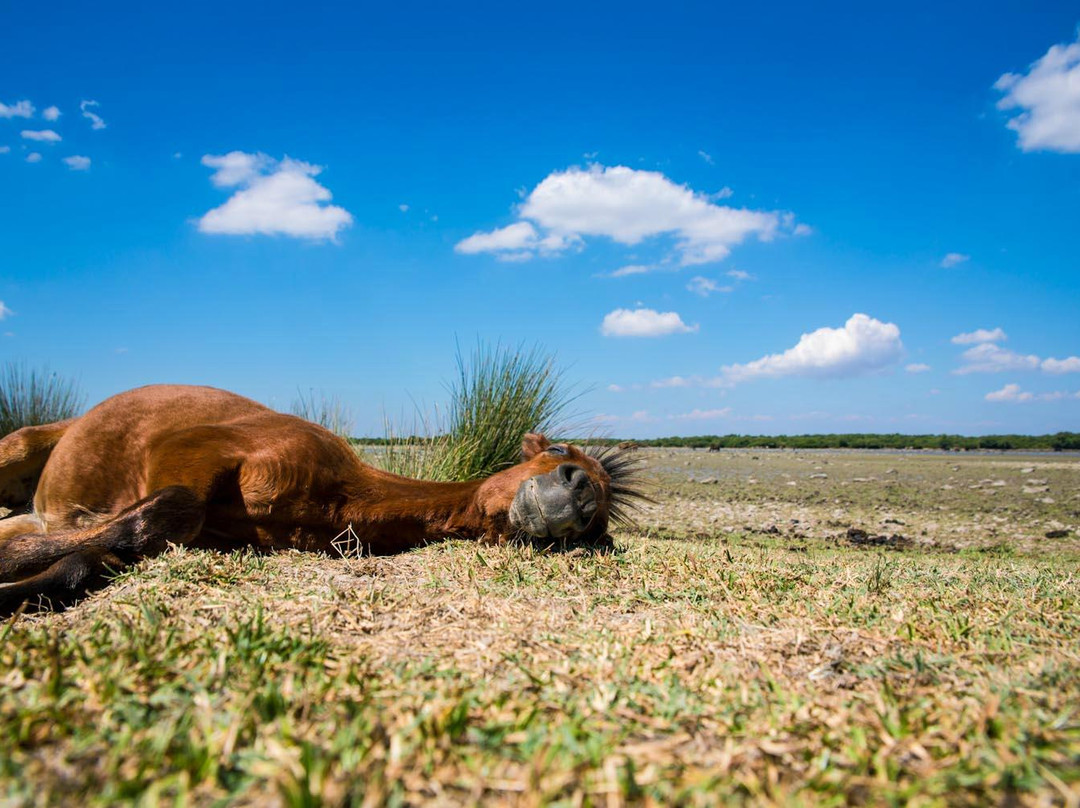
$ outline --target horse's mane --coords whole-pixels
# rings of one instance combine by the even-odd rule
[[[585,452],[600,463],[610,478],[609,520],[620,526],[632,526],[635,522],[632,512],[640,509],[642,503],[656,502],[644,491],[642,476],[643,464],[633,449],[620,448],[616,445],[591,445],[584,448]]]

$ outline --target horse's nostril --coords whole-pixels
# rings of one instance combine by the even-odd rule
[[[565,463],[559,465],[556,470],[556,477],[562,484],[573,489],[581,487],[587,480],[587,475],[582,468],[573,464]]]

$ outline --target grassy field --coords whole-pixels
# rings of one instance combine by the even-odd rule
[[[658,502],[641,514],[639,529],[618,534],[614,553],[446,542],[395,557],[339,559],[297,554],[267,557],[174,550],[120,577],[110,588],[64,614],[25,615],[0,626],[0,805],[156,803],[207,804],[713,804],[719,802],[802,804],[1078,804],[1080,782],[1080,458],[1057,455],[1035,457],[824,452],[647,450],[644,454]]]

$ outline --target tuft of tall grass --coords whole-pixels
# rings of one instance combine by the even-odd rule
[[[351,409],[335,396],[328,396],[310,389],[306,395],[299,388],[290,408],[290,413],[320,425],[343,438],[349,439],[355,421]]]
[[[441,417],[437,410],[434,420],[422,419],[419,438],[414,428],[410,437],[403,437],[404,431],[387,424],[385,449],[375,461],[386,470],[412,477],[434,480],[468,480],[487,476],[518,461],[522,436],[528,432],[550,432],[564,427],[568,409],[578,394],[567,385],[554,357],[536,346],[529,350],[479,343],[467,358],[458,349],[456,379],[448,385],[449,403]]]
[[[22,427],[46,424],[71,418],[81,413],[85,404],[85,398],[74,381],[61,377],[45,368],[35,369],[19,363],[9,362],[0,367],[0,436],[6,435]]]

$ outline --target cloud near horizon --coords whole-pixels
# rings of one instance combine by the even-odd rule
[[[958,345],[977,344],[987,342],[993,342],[1006,341],[1008,338],[1006,333],[999,326],[992,329],[977,329],[974,331],[955,335],[951,338],[951,342]]]
[[[956,375],[967,375],[973,373],[992,373],[1010,371],[1040,371],[1051,374],[1060,374],[1080,372],[1080,357],[1072,356],[1062,359],[1052,357],[1043,359],[1033,354],[1025,355],[1002,347],[992,342],[982,342],[964,351],[961,355],[962,366],[952,371]]]
[[[606,337],[657,337],[680,333],[692,333],[698,331],[699,326],[695,324],[691,326],[686,325],[677,312],[658,312],[651,309],[639,308],[634,310],[624,309],[616,309],[605,316],[600,329],[602,335]]]
[[[321,167],[286,157],[278,161],[264,154],[234,151],[224,155],[204,155],[201,161],[203,165],[215,169],[210,181],[218,188],[239,188],[224,204],[209,211],[198,220],[199,231],[209,234],[245,235],[281,235],[298,238],[336,241],[339,232],[353,223],[353,216],[342,207],[327,204],[332,198],[331,192],[313,179],[322,171]]]
[[[1076,41],[1068,44],[1055,44],[1040,58],[1031,64],[1027,72],[1021,74],[1005,73],[994,83],[993,88],[1005,94],[997,103],[998,110],[1020,109],[1019,113],[1007,122],[1007,127],[1018,133],[1018,147],[1025,152],[1042,150],[1070,153],[1080,153],[1080,32]]]
[[[841,328],[824,327],[803,335],[795,346],[781,353],[768,355],[748,363],[728,365],[722,368],[722,376],[730,385],[756,378],[771,378],[791,376],[818,378],[838,378],[862,375],[880,370],[899,361],[904,354],[899,327],[892,323],[886,323],[862,313],[856,313],[851,316]]]
[[[455,251],[465,254],[488,252],[512,260],[523,260],[537,255],[554,256],[569,248],[584,248],[584,236],[602,236],[629,247],[648,239],[664,235],[675,238],[674,256],[678,264],[688,266],[723,260],[734,246],[752,237],[766,242],[782,232],[794,233],[797,228],[792,214],[716,205],[712,197],[671,181],[660,172],[594,164],[586,168],[574,167],[550,173],[524,199],[516,211],[519,221],[489,232],[478,232],[456,244]]]
[[[999,390],[988,393],[984,396],[985,400],[991,402],[1022,403],[1037,401],[1047,402],[1052,401],[1058,401],[1072,398],[1080,399],[1080,391],[1073,392],[1057,391],[1036,394],[1028,391],[1023,391],[1018,383],[1009,383]]]

